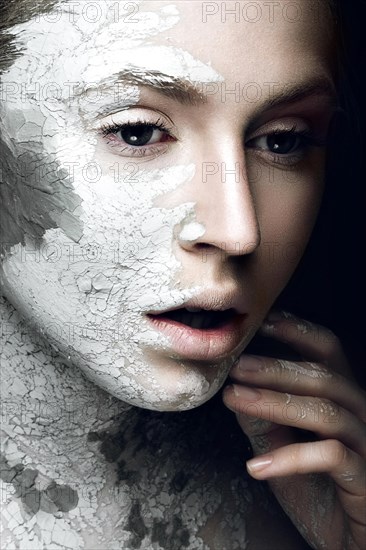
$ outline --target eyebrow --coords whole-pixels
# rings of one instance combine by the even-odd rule
[[[204,82],[196,84],[186,80],[155,70],[148,70],[138,67],[130,67],[119,72],[111,77],[99,82],[99,86],[109,87],[112,77],[115,84],[137,86],[150,89],[163,96],[185,105],[198,105],[207,103],[210,96],[216,93],[221,93],[220,88],[224,83],[223,81],[215,82]],[[273,96],[263,101],[258,100],[258,112],[263,112],[278,107],[299,102],[309,97],[320,96],[328,98],[330,106],[338,107],[338,95],[332,80],[324,75],[319,75],[310,78],[302,83],[287,83],[282,85],[282,91],[273,91]],[[280,82],[269,82],[263,84],[268,85],[280,86]],[[86,90],[87,91],[98,88],[98,84]],[[80,95],[84,95],[85,89]],[[226,95],[231,92],[226,91]]]
[[[283,85],[284,89],[272,98],[270,98],[261,105],[261,109],[268,110],[268,109],[298,102],[312,96],[326,96],[335,107],[338,103],[338,95],[336,89],[331,80],[324,76],[318,76],[320,77],[315,77],[308,81],[301,83],[296,83],[291,88],[291,83]]]
[[[149,88],[159,93],[164,96],[186,105],[197,105],[207,102],[208,97],[203,92],[203,84],[197,86],[190,82],[161,72],[157,70],[147,70],[136,67],[135,68],[127,69],[118,73],[118,83],[141,86]]]
[[[70,99],[87,97],[90,92],[112,89],[116,86],[137,86],[151,89],[163,96],[174,100],[182,104],[195,105],[206,103],[208,98],[202,91],[203,85],[201,83],[201,88],[186,80],[169,75],[153,69],[148,70],[138,67],[130,67],[99,81],[83,87],[77,86],[70,96]],[[128,101],[129,91],[126,89],[126,103],[128,106],[137,104],[135,101]],[[123,93],[123,88],[118,91],[118,95]],[[120,102],[125,104],[125,101]]]

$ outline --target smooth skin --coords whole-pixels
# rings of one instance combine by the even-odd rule
[[[224,402],[237,416],[237,420],[251,442],[255,457],[247,462],[248,472],[257,480],[268,480],[275,495],[295,525],[315,549],[350,550],[366,549],[366,394],[352,379],[349,364],[338,339],[327,329],[282,312],[273,312],[262,326],[262,334],[287,344],[304,358],[301,362],[282,361],[275,358],[243,354],[230,373],[233,383],[224,390]]]

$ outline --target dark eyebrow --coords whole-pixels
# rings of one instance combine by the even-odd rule
[[[137,86],[148,88],[164,96],[184,104],[195,105],[207,102],[207,97],[203,91],[205,84],[201,83],[195,85],[189,81],[169,75],[153,69],[147,69],[136,67],[130,67],[110,76],[82,89],[77,87],[71,97],[77,98],[87,96],[88,92],[107,90],[115,86],[119,87],[124,85]],[[123,89],[118,89],[118,96],[123,96]],[[125,94],[128,96],[128,89]]]
[[[118,81],[122,83],[141,86],[150,88],[164,96],[177,101],[182,104],[195,105],[207,102],[207,97],[203,92],[204,84],[196,86],[190,82],[161,72],[156,70],[147,70],[134,67],[133,69],[127,69],[118,73]]]
[[[208,103],[209,97],[219,94],[220,100],[231,92],[225,92],[221,87],[226,85],[223,81],[193,83],[184,79],[172,76],[156,70],[131,66],[95,84],[87,90],[110,87],[112,78],[115,85],[125,85],[138,86],[150,89],[161,95],[185,105],[198,105]],[[283,84],[276,82],[264,83],[266,94],[270,91],[269,85],[273,86],[268,98],[263,100],[258,99],[258,109],[255,109],[254,118],[262,113],[271,109],[298,102],[311,96],[326,97],[331,106],[337,107],[337,92],[332,80],[324,75],[315,75],[302,82],[291,82]],[[275,89],[281,86],[281,90]],[[84,95],[85,91],[79,95]],[[242,98],[243,102],[247,100]]]
[[[268,110],[277,107],[298,102],[312,96],[327,97],[332,105],[336,106],[338,103],[338,95],[335,87],[330,79],[320,76],[322,77],[315,77],[312,79],[303,83],[291,83],[283,85],[283,89],[272,97],[260,105],[260,110]]]
[[[152,89],[165,96],[184,104],[194,105],[206,103],[211,95],[220,94],[220,98],[222,97],[221,82],[193,84],[185,80],[178,78],[153,70],[148,71],[135,68],[131,70],[124,70],[118,74],[118,80],[127,84],[143,86]],[[325,77],[320,76],[303,83],[291,83],[282,85],[282,90],[278,92],[273,87],[273,96],[266,100],[262,103],[258,100],[260,110],[263,111],[286,104],[298,102],[309,96],[327,96],[332,102],[336,103],[337,95],[336,90],[331,80]],[[278,87],[280,83],[267,83],[267,86],[273,84]]]

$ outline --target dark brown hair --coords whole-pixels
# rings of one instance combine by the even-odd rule
[[[11,28],[16,25],[23,23],[31,19],[37,15],[41,15],[50,11],[56,5],[60,3],[60,0],[0,0],[0,73],[10,67],[16,57],[21,55],[21,51],[14,44],[14,36],[11,32]]]

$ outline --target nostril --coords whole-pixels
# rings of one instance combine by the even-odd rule
[[[202,249],[207,249],[212,247],[213,245],[206,243],[197,243],[196,246],[197,248]]]

